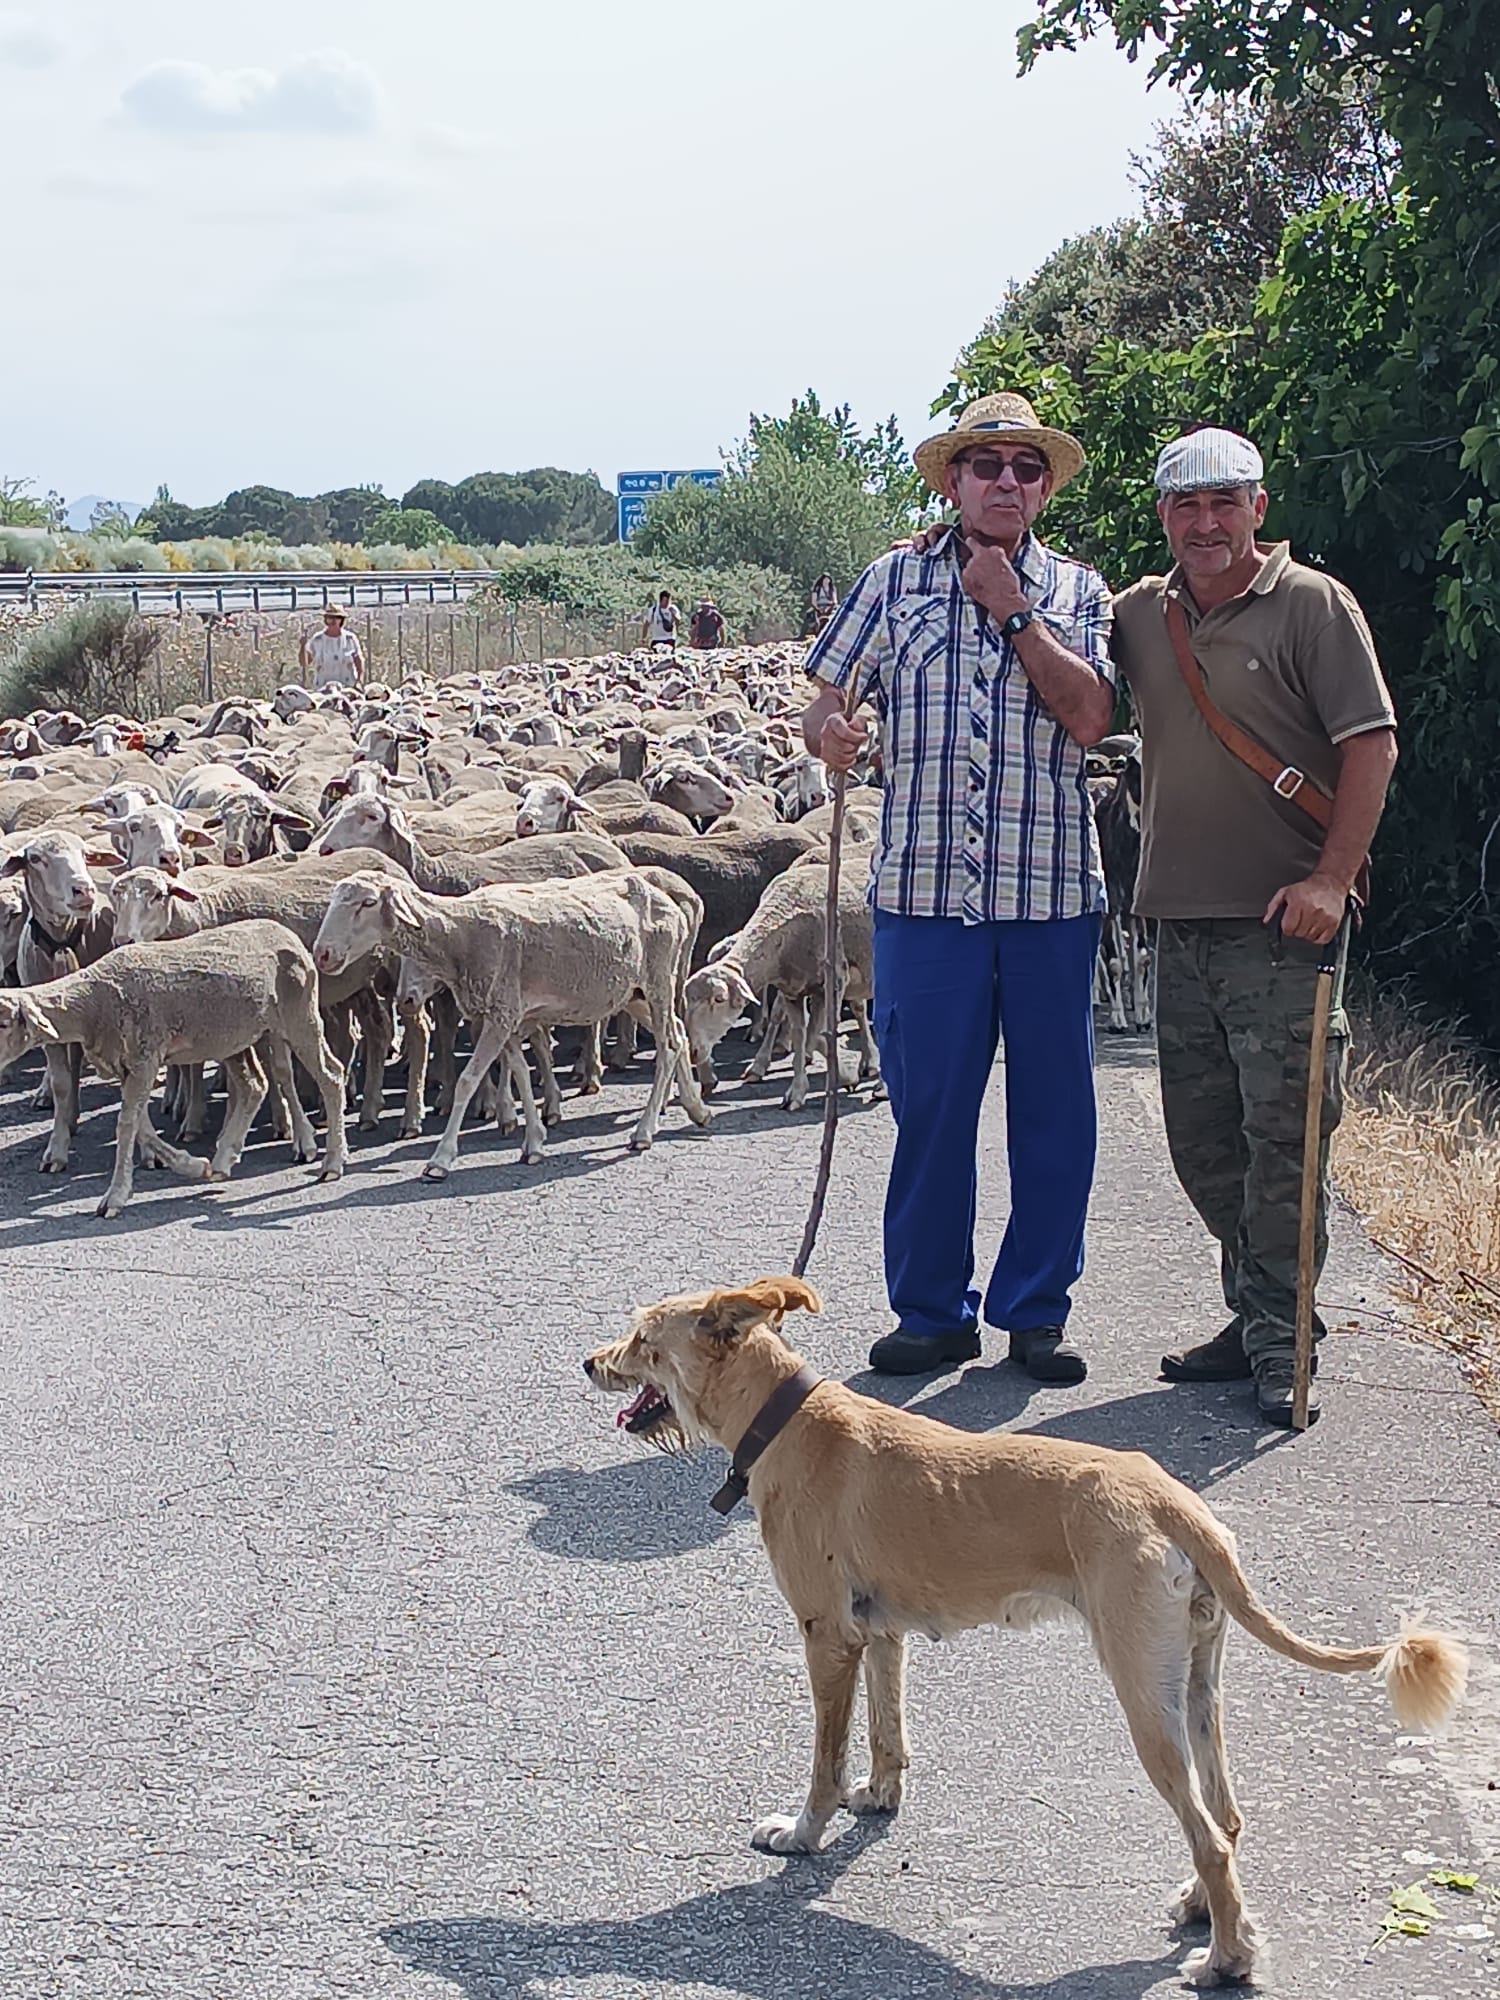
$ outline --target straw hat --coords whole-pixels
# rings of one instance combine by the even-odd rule
[[[1087,457],[1079,441],[1070,434],[1039,424],[1033,405],[1023,396],[1012,391],[983,396],[965,407],[952,429],[918,444],[913,455],[918,470],[933,492],[944,492],[944,476],[951,461],[959,453],[987,443],[1031,444],[1047,458],[1052,474],[1052,491],[1060,490],[1083,469]]]
[[[326,618],[334,617],[344,622],[347,618],[346,608],[336,603],[329,603],[323,607],[322,615]]]

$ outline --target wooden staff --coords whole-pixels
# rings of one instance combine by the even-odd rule
[[[813,1252],[827,1196],[838,1117],[839,1074],[838,1039],[842,998],[842,964],[839,884],[846,801],[847,773],[835,771],[832,775],[833,806],[825,910],[824,959],[824,993],[826,1082],[821,1146],[813,1196],[800,1247],[792,1267],[793,1276],[803,1277]],[[852,679],[845,695],[844,715],[851,718],[855,704],[855,686]]]
[[[1313,1346],[1317,1211],[1321,1176],[1322,1104],[1328,1031],[1333,988],[1343,928],[1342,924],[1325,948],[1317,970],[1310,1046],[1302,1171],[1293,1380],[1293,1427],[1302,1432],[1308,1428]]]

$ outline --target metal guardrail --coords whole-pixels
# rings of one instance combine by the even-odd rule
[[[331,603],[372,607],[461,602],[497,574],[488,570],[451,571],[337,572],[0,572],[0,604],[21,601],[35,609],[45,597],[127,597],[137,612],[147,615],[195,610],[218,613],[312,609]]]

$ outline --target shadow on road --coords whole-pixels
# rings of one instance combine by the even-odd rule
[[[570,1559],[630,1563],[680,1555],[716,1541],[749,1512],[732,1522],[713,1512],[707,1503],[723,1477],[718,1455],[690,1460],[664,1458],[633,1459],[598,1468],[550,1467],[504,1488],[544,1510],[528,1525],[527,1538],[545,1553]]]
[[[503,1917],[457,1917],[394,1925],[381,1933],[385,1944],[416,1971],[452,1982],[465,2000],[527,2000],[593,1979],[630,1980],[655,1995],[691,1984],[769,2000],[875,2000],[897,1994],[922,2000],[1138,2000],[1172,1977],[1176,1956],[1085,1967],[1038,1983],[1000,1984],[978,1975],[921,1942],[817,1906],[846,1867],[888,1829],[865,1821],[821,1855],[795,1858],[777,1875],[707,1893],[633,1919],[527,1923]]]

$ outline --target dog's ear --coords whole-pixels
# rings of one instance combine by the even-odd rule
[[[821,1298],[804,1280],[791,1277],[766,1277],[743,1287],[716,1291],[710,1297],[699,1322],[701,1330],[713,1337],[727,1341],[735,1339],[769,1316],[778,1323],[786,1312],[801,1309],[816,1313],[821,1312]]]

